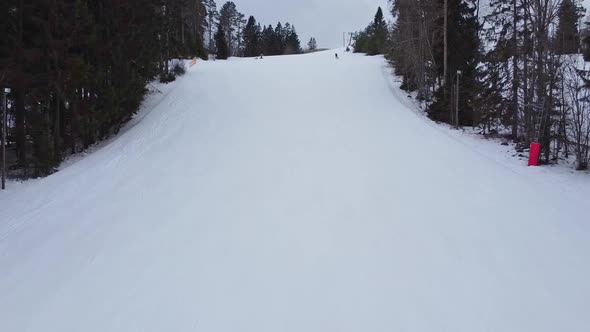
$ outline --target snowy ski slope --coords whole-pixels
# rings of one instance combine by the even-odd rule
[[[590,203],[579,187],[549,184],[481,153],[411,110],[411,102],[392,84],[382,58],[343,54],[337,62],[332,51],[308,55],[200,63],[171,88],[149,99],[140,116],[120,137],[48,178],[20,184],[9,183],[10,191],[0,193],[0,332],[146,332],[155,331],[280,332],[406,331],[459,332],[489,331],[582,332],[590,330]]]

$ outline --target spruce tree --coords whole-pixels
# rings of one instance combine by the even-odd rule
[[[371,38],[371,27],[369,26],[363,31],[358,32],[355,36],[354,39],[355,44],[354,45],[354,52],[357,53],[368,53],[369,51],[369,42]]]
[[[243,55],[246,57],[252,57],[260,55],[260,40],[261,36],[260,25],[256,24],[256,19],[251,15],[246,25],[243,32],[243,36],[244,50]]]
[[[287,54],[299,54],[302,52],[299,37],[294,26],[290,26],[287,33],[285,40],[285,48],[284,53]]]
[[[460,125],[473,125],[474,114],[471,102],[475,94],[476,80],[476,68],[479,58],[479,44],[478,29],[479,25],[476,15],[476,0],[448,0],[448,50],[459,50],[448,58],[448,69],[449,77],[443,81],[448,82],[435,91],[435,102],[428,108],[428,113],[431,118],[440,121],[450,123],[454,110],[453,89],[457,79],[457,72],[460,71],[459,121]],[[438,38],[435,43],[434,52],[439,77],[443,75],[443,62],[444,50],[442,38]]]
[[[275,28],[274,32],[273,51],[273,55],[280,55],[284,54],[286,36],[285,31],[281,22],[278,22],[276,27]]]
[[[277,37],[276,39],[275,29],[271,26],[273,25],[269,25],[263,33],[263,40],[264,48],[263,53],[267,55],[278,55],[279,51],[277,43]]]
[[[0,26],[5,35],[0,44],[0,78],[4,77],[2,86],[11,87],[13,91],[8,97],[11,103],[10,118],[14,119],[11,131],[15,133],[19,174],[23,176],[39,176],[51,173],[56,165],[69,153],[75,153],[98,141],[118,132],[120,128],[136,112],[145,93],[146,84],[163,71],[170,59],[185,56],[202,55],[202,37],[204,33],[205,12],[202,0],[129,0],[117,2],[80,0],[72,1],[29,1],[7,0],[0,3]]]
[[[62,159],[70,153],[76,153],[116,133],[136,112],[146,92],[146,84],[159,76],[161,80],[172,80],[174,71],[169,68],[172,59],[199,56],[206,56],[204,44],[209,44],[211,52],[215,52],[213,37],[218,40],[219,59],[230,57],[228,40],[245,54],[246,44],[241,49],[235,39],[239,36],[247,45],[249,55],[256,55],[263,51],[281,54],[281,41],[288,39],[294,50],[299,52],[298,39],[293,28],[280,28],[281,36],[277,36],[272,26],[266,27],[261,39],[260,26],[252,19],[248,27],[231,1],[224,5],[224,19],[217,35],[213,33],[218,22],[215,0],[140,0],[106,1],[74,0],[38,1],[2,0],[0,4],[0,29],[3,33],[0,43],[0,86],[12,88],[12,92],[7,96],[9,104],[9,131],[11,138],[10,154],[15,153],[15,165],[8,165],[12,169],[18,169],[18,176],[42,176],[52,172]]]
[[[221,24],[218,24],[217,29],[217,31],[215,35],[215,40],[217,49],[216,56],[217,59],[226,60],[229,56],[229,52],[227,40],[225,32]]]
[[[522,57],[520,45],[522,40],[524,24],[522,24],[523,16],[523,0],[512,0],[508,2],[504,0],[492,0],[488,3],[491,10],[484,20],[487,28],[483,31],[486,42],[491,48],[483,58],[486,70],[481,72],[481,87],[483,91],[478,99],[477,106],[479,115],[489,129],[491,123],[497,123],[499,119],[510,119],[503,124],[511,125],[512,131],[511,135],[513,140],[517,141],[519,136],[519,121],[520,115],[519,88],[522,84],[522,74],[519,63]],[[495,96],[491,95],[510,96],[510,101],[497,102]],[[508,84],[497,84],[503,81]]]
[[[387,47],[389,31],[387,24],[385,21],[383,11],[379,6],[372,22],[367,26],[365,30],[358,32],[354,38],[355,46],[354,44],[355,53],[366,53],[369,55],[385,54],[387,51]]]
[[[368,44],[368,48],[367,53],[370,55],[384,54],[386,51],[386,49],[388,30],[387,24],[384,19],[384,15],[381,7],[378,7],[374,20],[371,27],[371,32]]]
[[[582,9],[576,5],[572,0],[562,0],[558,13],[559,19],[559,23],[556,34],[557,39],[556,41],[558,54],[571,54],[578,53],[580,42],[578,23],[579,18],[583,15],[581,13]]]
[[[311,37],[309,42],[308,43],[308,50],[311,52],[315,51],[317,48],[317,43],[315,38],[313,37]]]

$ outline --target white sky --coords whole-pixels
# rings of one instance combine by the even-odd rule
[[[301,41],[302,47],[306,47],[311,36],[315,36],[319,47],[331,48],[342,47],[342,32],[352,32],[360,30],[367,26],[372,21],[378,6],[382,7],[386,16],[389,20],[388,0],[233,0],[239,11],[245,14],[247,19],[251,14],[263,25],[272,24],[274,28],[278,21],[294,24]],[[218,9],[224,4],[225,0],[217,0]]]

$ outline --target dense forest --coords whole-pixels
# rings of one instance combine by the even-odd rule
[[[563,159],[575,157],[577,170],[587,169],[590,161],[590,68],[584,60],[590,60],[590,38],[583,19],[585,11],[576,0],[392,0],[390,8],[394,23],[387,26],[380,7],[373,22],[364,30],[356,34],[355,51],[372,55],[384,53],[402,80],[401,88],[414,94],[423,106],[430,118],[458,127],[465,126],[473,127],[483,134],[504,137],[517,143],[516,149],[522,153],[531,142],[540,142],[542,146],[541,163],[556,163]]]
[[[179,60],[198,57],[208,59],[210,54],[218,54],[217,59],[224,59],[230,56],[251,56],[301,53],[301,46],[294,26],[288,23],[262,27],[252,16],[247,20],[231,1],[225,3],[218,9],[214,0],[5,0],[0,2],[0,30],[3,34],[0,44],[0,87],[12,89],[7,96],[7,157],[11,176],[19,177],[42,176],[52,173],[66,156],[79,152],[116,133],[137,111],[152,81],[169,82],[184,73],[184,62]]]

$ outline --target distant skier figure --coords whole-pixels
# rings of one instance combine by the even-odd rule
[[[335,58],[338,59],[339,59],[338,53],[335,53]]]

